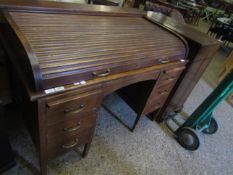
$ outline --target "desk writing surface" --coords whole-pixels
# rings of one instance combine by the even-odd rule
[[[72,83],[78,79],[60,83],[55,79],[59,79],[79,74],[84,79],[91,79],[85,73],[98,70],[103,71],[110,69],[113,74],[116,66],[138,64],[137,68],[149,61],[155,62],[161,59],[168,58],[172,60],[183,59],[186,53],[186,49],[184,44],[181,39],[174,35],[141,17],[137,17],[97,16],[71,14],[36,13],[11,11],[7,13],[7,18],[14,30],[19,32],[31,49],[34,59],[38,61],[40,71],[43,82],[57,82],[54,84],[49,83],[46,87],[55,86]]]

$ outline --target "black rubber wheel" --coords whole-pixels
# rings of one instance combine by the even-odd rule
[[[176,133],[177,138],[176,138],[179,144],[186,149],[189,150],[193,151],[198,149],[200,144],[200,142],[197,131],[192,128],[188,127],[184,127],[179,129],[178,130]]]
[[[218,128],[218,123],[215,118],[212,117],[210,121],[209,127],[203,130],[202,132],[206,134],[213,134],[217,132]]]

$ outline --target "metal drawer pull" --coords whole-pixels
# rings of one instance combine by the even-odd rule
[[[77,145],[78,144],[78,140],[76,137],[76,139],[71,142],[72,143],[62,145],[62,148],[67,149],[71,148]]]
[[[171,81],[175,80],[175,77],[171,77],[166,79],[167,81]]]
[[[108,76],[110,74],[111,70],[109,69],[106,70],[106,71],[98,73],[97,72],[93,72],[92,75],[94,76],[101,77]]]
[[[77,130],[81,127],[81,123],[79,121],[77,124],[71,127],[67,128],[63,128],[63,131],[70,132],[76,131]]]
[[[159,62],[163,64],[170,62],[169,61],[169,59],[167,58],[165,59],[160,59]]]
[[[161,95],[167,95],[168,93],[168,91],[166,89],[165,91],[158,93]]]
[[[73,108],[65,109],[64,112],[66,114],[73,114],[78,113],[82,111],[84,109],[85,105],[81,105],[77,108]]]

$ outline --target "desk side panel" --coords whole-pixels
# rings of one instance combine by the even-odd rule
[[[9,21],[11,19],[6,19],[5,15],[1,14],[0,25],[0,38],[1,42],[14,69],[16,70],[18,78],[22,81],[26,89],[31,90],[38,91],[42,89],[41,86],[43,85],[39,82],[41,81],[39,68],[37,62],[34,58],[31,58],[32,52],[30,52],[30,48],[27,43],[27,40],[24,40],[23,36],[17,28],[14,28],[13,24]]]
[[[182,110],[184,104],[194,88],[200,79],[208,65],[219,48],[219,43],[215,40],[211,38],[207,35],[192,28],[186,25],[180,24],[174,20],[170,18],[160,14],[150,13],[145,17],[149,20],[173,31],[179,34],[185,38],[189,46],[189,53],[187,57],[188,63],[186,68],[183,72],[172,91],[172,92],[165,104],[156,115],[157,115],[156,120],[157,122],[161,122],[169,116],[169,115]]]

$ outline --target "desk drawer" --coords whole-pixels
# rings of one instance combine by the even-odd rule
[[[164,86],[164,85],[173,83],[174,84],[177,80],[182,72],[185,68],[185,66],[181,66],[183,67],[179,67],[177,68],[164,71],[164,72],[161,76],[160,80],[158,84],[158,86]]]
[[[163,97],[167,97],[169,94],[174,85],[174,83],[169,83],[171,84],[167,84],[156,88],[154,92],[152,92],[153,97],[154,97],[153,99],[161,98]]]
[[[100,100],[100,95],[101,91],[99,90],[95,90],[97,91],[93,91],[84,93],[77,95],[72,94],[67,96],[64,96],[59,99],[54,99],[56,100],[51,99],[47,101],[47,124],[50,125],[58,122],[63,121],[76,116],[81,115],[89,111],[95,110],[99,106],[101,99]]]
[[[50,126],[48,126],[48,133],[47,137],[49,140],[58,137],[66,137],[72,135],[74,135],[94,126],[95,126],[97,116],[97,112],[95,111],[91,111],[81,115],[79,115],[69,119]]]
[[[63,137],[65,136],[60,137],[56,137],[54,138],[48,139],[47,145],[48,153],[49,158],[51,158],[62,153],[70,150],[75,148],[77,146],[83,145],[89,143],[90,143],[94,131],[94,127],[90,127],[92,128],[88,128],[74,135]]]
[[[159,108],[161,108],[165,101],[166,101],[167,97],[159,97],[161,98],[157,98],[149,101],[148,102],[145,107],[143,113],[145,114],[149,114],[149,113],[154,111]]]
[[[170,92],[172,89],[174,85],[174,83],[171,83],[160,87],[158,87],[152,92],[144,109],[144,114],[147,114],[163,106],[163,105],[170,93]]]

